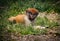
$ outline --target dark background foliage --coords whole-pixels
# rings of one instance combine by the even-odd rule
[[[21,8],[21,9],[25,8],[32,7],[39,9],[41,11],[48,11],[52,9],[56,11],[57,12],[59,12],[60,10],[60,0],[0,0],[0,9],[3,8],[10,8],[10,7],[14,2],[16,6],[17,5],[19,7],[13,7],[16,9]]]

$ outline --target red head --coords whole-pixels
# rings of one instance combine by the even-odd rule
[[[39,12],[37,9],[33,8],[28,8],[26,11],[27,17],[28,15],[29,20],[33,21],[37,16]]]

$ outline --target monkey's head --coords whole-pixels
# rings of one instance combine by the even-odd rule
[[[26,11],[26,15],[27,15],[30,21],[34,21],[34,20],[37,16],[39,12],[37,9],[33,8],[28,8]]]

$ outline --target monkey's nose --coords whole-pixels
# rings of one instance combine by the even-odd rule
[[[31,15],[31,18],[33,18],[33,15]]]

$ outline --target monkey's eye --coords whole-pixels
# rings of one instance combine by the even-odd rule
[[[33,14],[36,15],[38,15],[38,13]]]
[[[27,13],[31,14],[33,13],[29,12]]]

